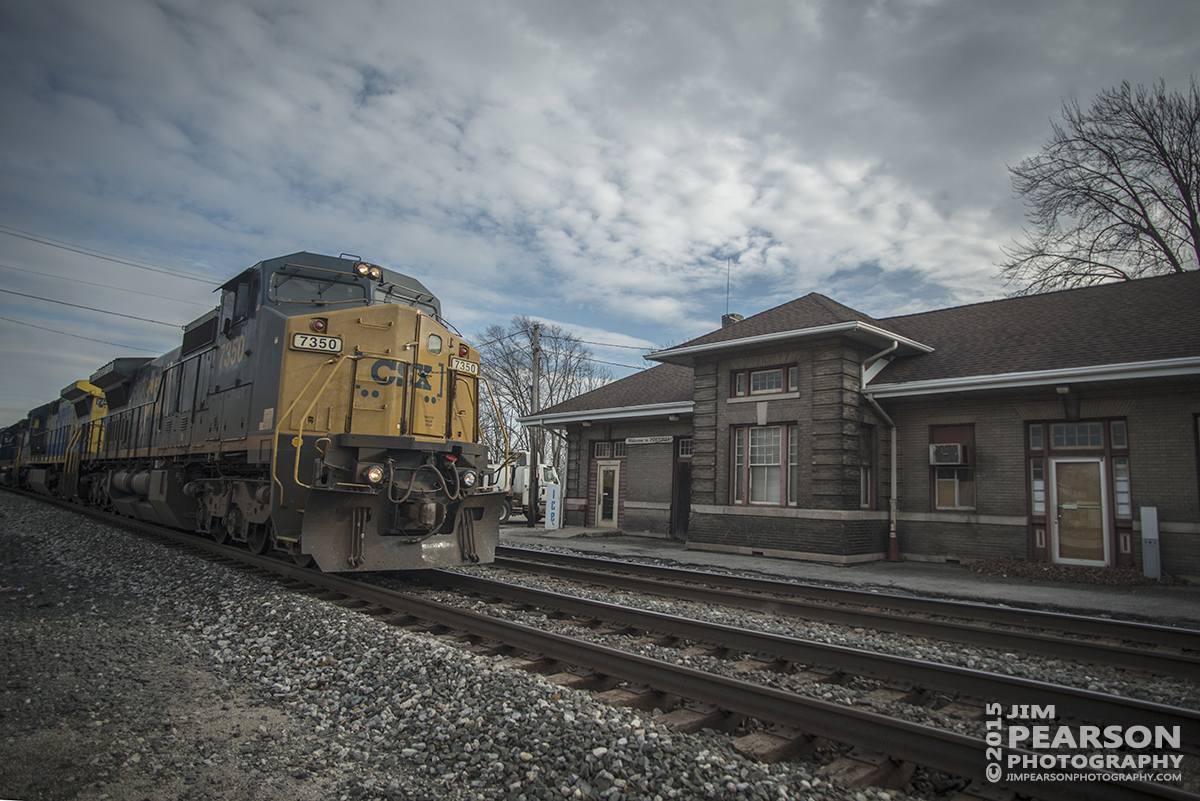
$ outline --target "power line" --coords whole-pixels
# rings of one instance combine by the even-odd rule
[[[510,334],[505,335],[493,340],[475,345],[476,350],[480,350],[485,347],[525,334],[528,332],[521,331],[517,331]]]
[[[575,358],[580,360],[634,369],[645,369],[645,366],[635,366],[592,358],[572,351],[552,350],[547,351],[543,348],[543,352],[548,352],[563,356]]]
[[[572,342],[578,342],[584,344],[590,344],[604,347],[619,348],[651,351],[655,349],[651,346],[635,346],[610,343],[596,342],[574,338],[558,337],[551,335],[547,335],[547,338],[556,339],[565,339]]]
[[[582,359],[588,361],[609,365],[623,367],[631,369],[642,370],[646,369],[646,365],[633,366],[635,365],[628,365],[614,362],[584,357],[579,357]]]
[[[151,353],[159,353],[159,351],[140,347],[105,341],[44,327],[14,319],[0,316],[0,320],[41,330],[87,341]]]
[[[69,303],[68,302],[35,296],[4,289],[0,289],[0,291],[17,296],[48,302],[110,315],[168,326],[174,328],[182,328],[180,324],[166,322],[128,315],[100,309],[96,309],[86,306]]]
[[[102,252],[35,234],[8,226],[0,224],[0,233],[20,238],[87,256],[179,278],[201,282],[211,285],[215,283],[211,278],[199,277],[156,265]]]
[[[645,365],[636,366],[588,357],[572,351],[555,350],[550,352],[560,355],[573,356],[580,360],[638,370],[645,369]],[[503,341],[526,335],[527,331],[516,331],[493,340],[475,345],[475,349],[480,350]],[[542,335],[549,339],[571,342],[585,342],[576,339],[552,335]],[[649,348],[637,348],[636,346],[618,345],[612,347],[622,347],[643,350],[652,350]],[[586,343],[590,344],[605,344],[603,343]]]
[[[67,281],[73,284],[80,284],[112,289],[128,294],[133,294],[162,299],[199,306],[207,307],[213,305],[199,303],[195,301],[187,301],[176,298],[137,291],[111,285],[85,281],[74,278],[69,278],[61,276],[55,276],[33,270],[24,269],[0,263],[0,268],[11,270],[58,280]]]

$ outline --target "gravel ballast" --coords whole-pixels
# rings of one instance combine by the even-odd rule
[[[395,799],[588,798],[871,799],[917,797],[896,791],[846,790],[818,778],[813,763],[756,764],[737,755],[723,734],[676,735],[654,724],[651,714],[608,708],[585,693],[558,688],[538,676],[501,667],[499,658],[471,654],[426,635],[399,629],[278,586],[9,493],[0,493],[0,641],[5,678],[0,697],[0,797],[16,799]]]

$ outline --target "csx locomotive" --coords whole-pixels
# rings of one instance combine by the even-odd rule
[[[218,307],[184,327],[181,346],[158,358],[117,358],[63,390],[59,399],[31,411],[25,420],[0,432],[0,464],[4,482],[178,528],[206,533],[220,542],[237,541],[258,554],[272,550],[327,571],[405,570],[493,561],[502,499],[481,489],[488,458],[479,437],[479,353],[442,322],[438,299],[416,280],[351,257],[332,257],[302,252],[259,263],[221,286]]]

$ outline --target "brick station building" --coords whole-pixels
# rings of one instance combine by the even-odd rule
[[[1200,272],[1187,273],[875,319],[815,292],[648,357],[661,365],[536,413],[522,422],[556,428],[569,439],[565,494],[567,524],[660,532],[686,540],[690,548],[806,559],[843,564],[897,557],[911,560],[960,561],[1005,556],[1096,566],[1142,562],[1141,507],[1153,507],[1157,514],[1162,567],[1172,573],[1200,573]]]

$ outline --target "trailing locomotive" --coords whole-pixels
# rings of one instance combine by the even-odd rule
[[[184,327],[181,346],[158,358],[118,358],[63,390],[59,399],[31,411],[26,419],[0,432],[0,459],[4,482],[178,528],[206,533],[219,542],[237,541],[258,554],[273,550],[326,571],[403,570],[493,561],[502,499],[481,489],[488,456],[479,438],[479,353],[441,321],[439,301],[414,279],[355,259],[302,252],[258,263],[220,287],[220,306]]]

